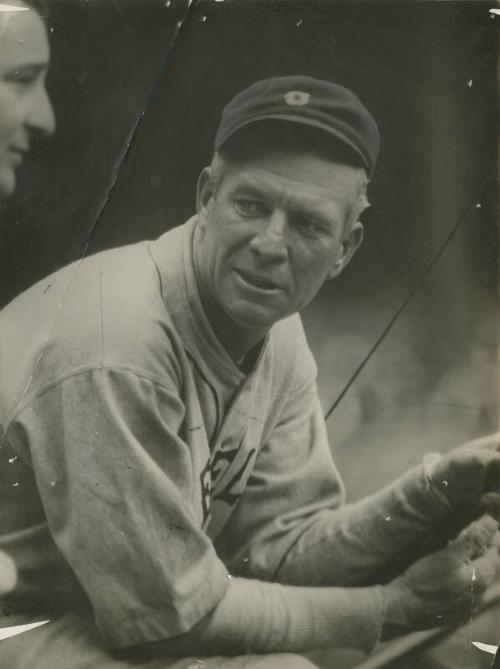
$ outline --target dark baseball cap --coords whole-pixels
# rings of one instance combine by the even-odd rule
[[[327,133],[358,156],[371,177],[379,154],[380,140],[379,130],[374,119],[355,94],[343,86],[327,81],[303,75],[294,75],[264,79],[257,82],[235,95],[224,108],[215,139],[215,150],[219,151],[230,137],[241,129],[257,122],[268,120],[280,120],[312,127]]]

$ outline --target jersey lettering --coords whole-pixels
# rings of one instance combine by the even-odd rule
[[[246,453],[242,447],[243,439],[236,448],[224,450],[218,450],[209,458],[205,467],[200,474],[201,494],[203,517],[203,524],[205,525],[210,515],[211,499],[224,502],[231,506],[237,502],[243,491],[247,476],[246,475],[251,468],[256,452],[255,448]],[[246,456],[228,482],[223,481],[225,475],[233,465],[237,465],[237,461],[240,454]]]

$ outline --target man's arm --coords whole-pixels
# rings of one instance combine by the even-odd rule
[[[262,449],[244,494],[223,533],[216,541],[217,548],[234,574],[298,585],[363,586],[382,582],[399,573],[417,557],[443,546],[481,512],[473,505],[475,515],[462,513],[466,497],[446,498],[447,485],[437,486],[434,470],[438,465],[447,472],[448,481],[438,469],[439,480],[447,481],[450,490],[467,490],[455,478],[456,457],[432,458],[423,465],[416,467],[385,489],[355,504],[342,507],[342,487],[332,461],[323,418],[313,378],[291,396],[280,421]],[[477,471],[471,500],[481,494],[486,474],[476,462],[477,449],[474,444],[472,460]],[[492,451],[484,448],[483,461],[492,476],[500,458],[494,437]],[[461,524],[450,531],[450,522],[458,510]],[[468,480],[471,471],[464,465],[461,475]]]
[[[387,603],[395,601],[388,590],[378,586],[360,589],[297,587],[230,577],[197,523],[195,509],[191,507],[192,481],[189,449],[180,436],[185,411],[177,393],[130,372],[101,369],[82,373],[53,388],[21,414],[14,429],[18,438],[28,430],[32,460],[51,531],[57,544],[89,597],[100,632],[109,647],[124,648],[161,640],[166,652],[232,653],[300,650],[326,644],[370,650],[383,631]],[[57,420],[59,410],[67,416]]]
[[[308,578],[312,562],[317,567],[320,579],[328,580],[329,562],[340,566],[336,570],[337,583],[345,585],[357,585],[380,582],[392,577],[417,558],[442,547],[472,520],[479,517],[486,511],[498,519],[500,480],[500,466],[499,435],[492,435],[454,450],[443,457],[430,456],[424,465],[411,470],[382,491],[333,513],[325,514],[301,536],[281,565],[277,577],[288,582],[302,582],[300,578]]]
[[[184,635],[138,649],[140,653],[164,653],[168,655],[201,654],[239,654],[243,652],[264,653],[283,651],[299,652],[309,648],[330,645],[368,650],[380,633],[384,639],[405,632],[457,622],[470,615],[485,589],[494,579],[494,570],[499,566],[498,547],[494,540],[499,525],[489,517],[485,516],[471,525],[444,549],[417,562],[404,574],[386,586],[377,588],[314,588],[286,586],[236,578],[217,606],[191,630]],[[377,601],[381,596],[386,604],[382,615]]]
[[[10,427],[7,437],[12,447],[25,454],[27,445],[50,532],[58,549],[71,568],[92,605],[96,621],[105,642],[110,646],[132,645],[153,639],[181,634],[198,622],[220,600],[228,586],[227,571],[201,527],[202,510],[193,501],[199,493],[199,482],[193,474],[193,454],[181,435],[185,411],[173,378],[168,387],[130,370],[101,367],[74,374],[46,389],[25,407]]]
[[[308,380],[290,397],[281,417],[261,450],[243,495],[222,533],[216,540],[217,550],[234,574],[296,585],[337,586],[358,586],[375,583],[380,570],[407,548],[425,536],[436,517],[444,518],[449,511],[449,506],[438,490],[434,489],[422,466],[391,487],[355,505],[343,506],[343,487],[333,462],[327,438],[326,429],[313,378]]]
[[[129,370],[101,368],[85,370],[51,386],[25,407],[9,430],[8,439],[21,452],[29,452],[51,534],[90,601],[98,628],[108,647],[127,648],[160,640],[170,648],[168,639],[176,639],[171,650],[206,653],[215,647],[222,653],[266,652],[279,649],[308,648],[326,643],[370,650],[379,638],[384,617],[385,601],[382,588],[374,587],[352,592],[341,589],[299,588],[230,577],[202,528],[202,508],[195,503],[199,482],[192,459],[205,456],[192,451],[182,437],[186,411],[173,379],[170,388]]]
[[[130,370],[101,367],[76,373],[44,390],[18,415],[8,434],[11,445],[26,455],[28,449],[52,537],[89,599],[97,625],[106,644],[114,648],[128,648],[158,640],[177,639],[171,648],[185,648],[189,654],[217,649],[222,653],[307,648],[326,643],[369,650],[379,638],[386,605],[381,587],[350,592],[340,589],[302,589],[230,577],[201,526],[203,520],[195,458],[202,462],[207,455],[193,450],[183,439],[186,412],[174,377],[168,387]]]

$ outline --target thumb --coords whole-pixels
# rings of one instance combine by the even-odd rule
[[[6,554],[0,551],[0,595],[6,594],[15,588],[17,578],[17,571],[13,560]]]
[[[488,587],[495,582],[500,564],[500,559],[498,555],[498,548],[494,546],[486,551],[483,556],[472,562],[471,584],[475,593],[480,594],[484,593]]]
[[[473,522],[463,530],[460,533],[457,538],[451,541],[449,545],[455,553],[456,557],[462,560],[474,559],[483,554],[491,545],[495,538],[499,527],[498,522],[489,515],[485,515]]]

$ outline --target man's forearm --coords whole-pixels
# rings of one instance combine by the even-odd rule
[[[450,513],[450,508],[445,499],[428,478],[424,466],[412,470],[391,485],[374,495],[334,511],[325,511],[304,532],[288,552],[274,577],[279,582],[296,584],[342,586],[354,586],[377,582],[381,571],[387,568],[391,562],[396,562],[405,552],[427,540],[431,527],[436,526]]]
[[[241,654],[245,653],[298,652],[326,645],[370,651],[379,639],[385,615],[385,596],[382,587],[344,589],[340,588],[314,588],[287,586],[234,577],[225,595],[212,612],[186,634],[161,642],[161,652],[173,655],[196,654]],[[158,653],[158,644],[154,644],[154,653]]]

